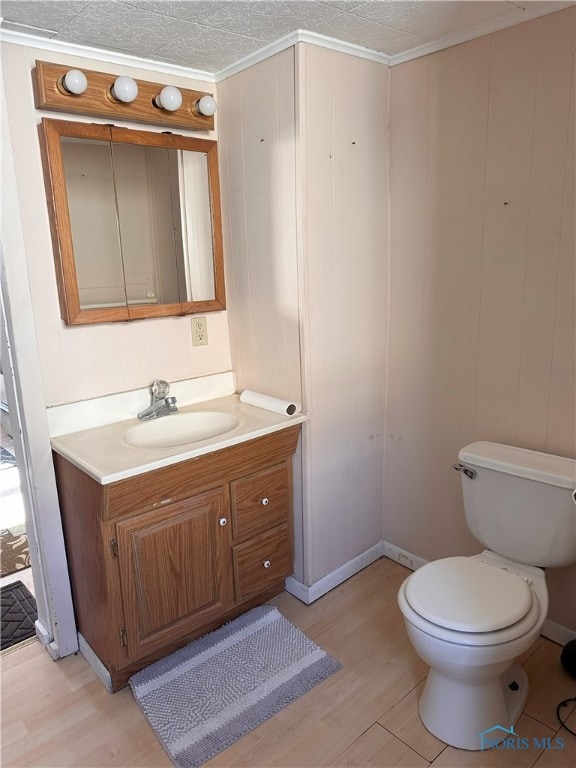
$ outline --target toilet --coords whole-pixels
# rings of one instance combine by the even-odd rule
[[[527,674],[514,660],[531,646],[540,634],[549,607],[544,568],[568,566],[576,561],[576,460],[489,442],[476,442],[460,450],[455,468],[461,472],[466,521],[471,532],[486,549],[480,554],[467,557],[450,557],[428,563],[410,575],[400,587],[398,599],[409,638],[419,656],[431,667],[419,703],[420,718],[428,730],[447,744],[463,749],[479,750],[494,742],[495,734],[509,732],[519,717],[528,694]]]

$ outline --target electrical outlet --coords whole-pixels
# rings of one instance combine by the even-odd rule
[[[207,321],[206,317],[192,317],[192,342],[194,346],[206,345],[208,344]]]

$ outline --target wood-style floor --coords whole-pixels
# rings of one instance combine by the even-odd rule
[[[542,638],[521,658],[530,679],[531,693],[515,731],[530,740],[563,737],[564,750],[530,749],[468,752],[448,747],[427,732],[418,719],[417,701],[427,670],[410,647],[396,601],[398,587],[409,571],[384,557],[308,607],[285,592],[272,601],[286,617],[344,664],[342,669],[210,761],[209,766],[284,766],[295,768],[307,766],[410,767],[426,766],[445,767],[573,768],[576,764],[576,738],[559,728],[555,713],[557,702],[574,695],[575,682],[560,665],[560,646]],[[6,768],[21,766],[101,768],[105,766],[171,766],[170,761],[147,724],[128,688],[112,696],[106,692],[80,654],[53,662],[36,641],[2,655],[2,765]],[[576,731],[576,709],[572,706],[568,725]]]

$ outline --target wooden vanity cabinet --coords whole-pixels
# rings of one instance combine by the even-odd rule
[[[113,692],[124,686],[133,673],[280,592],[293,569],[292,496],[292,455],[296,448],[300,427],[296,425],[260,438],[103,486],[56,452],[54,458],[78,630],[108,672]]]

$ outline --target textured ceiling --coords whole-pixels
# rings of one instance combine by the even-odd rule
[[[394,1],[376,0],[2,0],[1,9],[4,28],[60,41],[113,51],[208,72],[218,72],[295,30],[305,30],[364,47],[383,54],[394,55],[490,24],[503,22],[518,23],[538,12],[551,12],[567,6],[571,2],[474,0],[445,2],[441,0]]]

